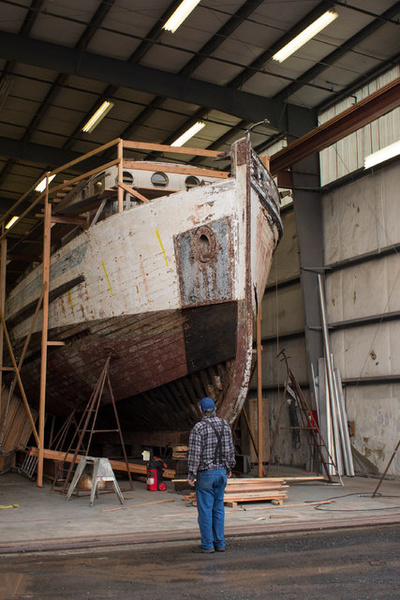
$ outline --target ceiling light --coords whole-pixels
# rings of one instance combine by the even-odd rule
[[[114,103],[110,101],[104,101],[102,105],[98,109],[87,122],[82,129],[82,132],[91,133],[100,122],[108,113],[113,107]]]
[[[281,63],[316,35],[340,15],[333,11],[327,11],[320,17],[305,29],[272,57],[275,60]]]
[[[19,218],[18,216],[13,216],[10,220],[5,226],[5,229],[10,229],[12,226]]]
[[[171,16],[164,25],[163,29],[170,31],[172,33],[174,33],[182,23],[189,15],[198,4],[199,4],[200,0],[183,0],[182,2]]]
[[[199,131],[205,127],[205,123],[200,121],[198,121],[184,133],[171,144],[171,146],[179,147],[184,145],[189,139],[196,135]]]
[[[397,156],[400,154],[400,141],[397,142],[385,147],[374,153],[365,157],[364,162],[364,168],[367,169]]]
[[[46,176],[43,177],[43,178],[35,188],[35,191],[42,192],[44,192],[46,188]],[[56,175],[54,174],[55,175],[51,175],[47,178],[48,180],[48,185],[54,179]]]

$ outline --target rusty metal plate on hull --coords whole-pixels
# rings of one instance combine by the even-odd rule
[[[179,276],[181,301],[182,307],[194,306],[213,302],[226,301],[232,299],[232,282],[234,278],[234,265],[231,235],[231,226],[230,219],[224,218],[206,225],[194,228],[175,237],[175,252],[177,260]]]

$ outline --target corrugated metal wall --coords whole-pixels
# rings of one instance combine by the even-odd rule
[[[326,298],[328,323],[337,327],[330,332],[331,349],[343,379],[348,382],[344,389],[348,419],[355,422],[355,434],[350,443],[383,473],[400,436],[400,320],[395,314],[400,312],[400,261],[396,244],[400,244],[400,164],[395,162],[348,183],[336,182],[343,177],[362,168],[366,156],[400,139],[400,108],[320,152],[321,185],[333,184],[333,189],[323,195],[324,246],[326,273]],[[290,207],[284,214],[284,236],[276,254],[263,304],[262,334],[263,338],[263,380],[266,412],[273,433],[283,389],[285,369],[276,357],[278,350],[285,348],[295,375],[300,382],[308,382],[308,369],[304,335],[303,299],[299,280],[300,272],[299,252],[294,211]],[[400,67],[397,66],[362,89],[353,97],[342,102],[319,115],[321,124],[400,75]],[[289,431],[282,430],[272,461],[300,466],[307,462],[307,446],[303,441],[299,449],[294,449]],[[389,474],[400,476],[400,462],[398,458],[392,462]],[[279,142],[277,146],[269,149],[267,154],[271,155],[279,150],[284,142]],[[358,263],[360,257],[369,253],[377,255]],[[288,425],[288,411],[284,411],[282,426]],[[352,262],[350,266],[340,265],[341,260]],[[363,320],[345,327],[347,321]],[[256,382],[253,378],[252,396],[255,392]],[[384,253],[391,246],[395,247],[391,253]]]
[[[345,397],[349,419],[355,422],[355,435],[352,445],[383,472],[400,436],[400,261],[396,244],[400,244],[400,165],[395,163],[324,195],[323,204],[325,247],[327,320],[329,324],[336,327],[330,333],[331,349],[344,381],[350,381],[345,387]],[[393,462],[389,473],[400,475],[400,465],[398,460]],[[369,253],[370,258],[358,264],[351,261]],[[349,260],[351,265],[335,268],[335,262]],[[393,250],[387,254],[383,250],[394,246]],[[334,267],[333,272],[328,271],[330,266]]]
[[[323,196],[324,247],[325,253],[327,318],[330,325],[335,327],[330,334],[331,349],[344,381],[350,382],[345,387],[345,396],[348,418],[355,423],[355,434],[351,444],[383,473],[400,436],[400,320],[396,313],[400,313],[400,261],[396,245],[400,243],[400,163],[396,162],[374,170],[350,183],[335,188]],[[320,153],[321,184],[326,185],[362,168],[366,156],[400,139],[400,109],[396,109]],[[400,74],[400,67],[397,66],[357,92],[355,97],[342,102],[320,115],[321,124],[349,107],[355,100],[359,100],[390,82]],[[400,460],[392,462],[389,474],[400,476]],[[372,256],[361,262],[360,257],[368,254]],[[342,261],[349,261],[350,265],[336,265]],[[393,251],[386,254],[384,250],[394,246]]]
[[[373,122],[324,150],[320,154],[321,186],[326,185],[363,167],[365,157],[370,154],[400,139],[400,108],[399,108]],[[359,90],[352,96],[340,102],[319,115],[319,125],[324,123],[390,82],[400,75],[400,66],[398,65],[375,80]]]

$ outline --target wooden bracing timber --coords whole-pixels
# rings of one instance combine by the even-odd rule
[[[146,464],[142,465],[138,464],[110,459],[111,468],[115,471],[128,472],[132,474],[147,476],[147,468]],[[44,449],[43,454],[45,459],[61,462],[71,463],[74,459],[74,453],[67,453],[48,449]],[[164,478],[169,479],[173,479],[175,475],[175,471],[171,469],[164,469],[163,474]],[[38,456],[38,449],[35,447],[31,447],[27,453],[31,456]],[[86,457],[84,455],[78,454],[75,458],[75,462],[79,463],[81,459]]]

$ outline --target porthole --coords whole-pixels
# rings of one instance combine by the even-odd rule
[[[201,226],[196,232],[193,239],[192,245],[194,257],[201,263],[207,263],[211,261],[216,259],[216,240],[215,235],[213,231],[210,227],[206,226]]]
[[[123,171],[123,183],[133,186],[134,178],[132,173],[128,171]]]
[[[156,172],[152,174],[151,179],[152,184],[157,187],[165,187],[167,186],[169,181],[168,177],[165,173],[161,172]]]
[[[187,189],[188,189],[199,186],[200,184],[200,180],[196,177],[192,175],[189,176],[185,178],[185,185]]]

